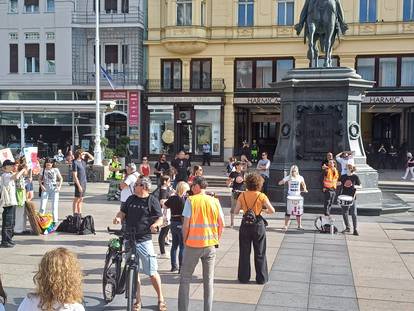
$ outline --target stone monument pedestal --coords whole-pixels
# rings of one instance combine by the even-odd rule
[[[358,213],[363,214],[380,215],[382,208],[382,195],[378,185],[378,172],[366,164],[366,157],[361,136],[360,120],[362,96],[367,89],[372,87],[373,82],[363,80],[352,68],[311,68],[307,69],[294,69],[288,72],[287,76],[280,82],[271,84],[281,94],[281,131],[276,151],[272,162],[269,192],[270,200],[285,207],[287,192],[287,186],[277,186],[277,182],[289,173],[291,165],[296,164],[308,187],[309,193],[304,195],[304,201],[305,211],[323,211],[322,174],[321,166],[327,152],[332,152],[335,156],[338,152],[351,150],[355,152],[354,159],[357,170],[356,174],[361,178],[362,188],[357,191],[357,199]]]

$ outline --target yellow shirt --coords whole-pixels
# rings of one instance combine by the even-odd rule
[[[241,208],[245,213],[248,209],[252,209],[255,213],[255,215],[260,215],[261,211],[262,211],[264,203],[268,200],[267,196],[265,194],[258,191],[245,191],[239,195],[238,200],[241,206]],[[246,205],[247,202],[247,207]]]

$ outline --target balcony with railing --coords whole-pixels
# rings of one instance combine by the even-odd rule
[[[141,74],[135,71],[133,72],[124,71],[124,72],[109,73],[114,85],[119,87],[134,86],[142,85],[143,82]],[[72,77],[72,83],[75,85],[95,85],[95,72],[73,72]],[[101,74],[100,78],[101,80],[101,86],[109,86],[109,83],[105,77]]]
[[[127,13],[118,13],[116,12],[112,13],[108,13],[102,12],[100,15],[100,24],[139,24],[143,26],[144,22],[144,15],[143,11],[137,10],[135,11],[130,11]],[[86,25],[95,23],[95,12],[88,11],[84,12],[76,11],[72,13],[72,24]]]
[[[155,93],[160,92],[170,92],[174,93],[185,92],[224,92],[226,87],[224,79],[219,78],[215,78],[210,81],[206,81],[201,84],[190,80],[178,79],[163,79],[165,80],[158,79],[152,79],[146,80],[146,91]]]

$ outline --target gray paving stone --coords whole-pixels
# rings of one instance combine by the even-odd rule
[[[314,252],[314,257],[331,258],[339,258],[348,257],[348,253],[347,250],[342,252],[335,251],[331,251],[319,250]]]
[[[314,264],[323,265],[331,265],[346,266],[350,266],[350,262],[348,257],[334,258],[319,257],[315,257],[313,258],[313,262]]]
[[[308,311],[308,309],[304,308],[294,308],[278,306],[277,307],[273,306],[258,306],[256,309],[256,311]]]
[[[288,236],[290,237],[285,237],[283,241],[285,243],[298,243],[313,244],[315,241],[316,240],[312,237],[304,237]]]
[[[323,284],[342,285],[354,286],[354,281],[352,275],[336,275],[324,273],[316,273],[312,271],[311,279],[311,283]]]
[[[352,298],[356,298],[355,286],[334,285],[330,284],[329,285],[325,284],[317,284],[311,283],[310,288],[310,295],[319,296],[324,296],[339,297]]]
[[[278,255],[284,255],[301,256],[312,257],[313,255],[313,249],[300,249],[286,248],[283,248],[279,249]]]
[[[287,249],[292,249],[309,250],[313,250],[313,244],[306,243],[302,243],[288,242],[283,241],[281,245],[282,248]]]
[[[314,250],[315,252],[322,251],[339,252],[347,254],[347,248],[346,244],[341,245],[331,244],[327,244],[315,243],[314,246]]]
[[[312,273],[318,274],[319,273],[324,273],[338,275],[348,275],[352,276],[352,271],[350,267],[350,266],[329,265],[325,264],[318,264],[314,263],[312,266]]]
[[[272,270],[269,275],[269,279],[276,281],[285,281],[300,282],[309,283],[310,281],[310,275],[312,275],[308,272],[291,272],[276,270]]]
[[[277,261],[278,262],[275,262],[272,268],[272,271],[277,270],[289,272],[306,272],[310,273],[312,269],[312,262],[310,261],[305,263],[303,262],[297,262],[293,261],[291,262],[287,262],[285,261],[281,263]]]
[[[309,291],[309,283],[300,282],[282,281],[275,281],[271,280],[273,281],[268,282],[264,288],[264,291],[287,293],[293,293],[291,292],[307,295]]]
[[[309,301],[309,308],[313,308],[319,310],[324,310],[345,311],[359,311],[357,299],[350,298],[334,297],[330,297],[326,295],[324,296],[310,296]]]
[[[308,295],[302,295],[294,293],[288,293],[268,292],[263,292],[258,304],[262,305],[279,306],[285,307],[302,308],[307,308],[308,302]]]

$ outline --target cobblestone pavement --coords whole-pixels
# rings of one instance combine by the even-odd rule
[[[360,217],[359,237],[340,234],[333,236],[316,233],[313,227],[313,220],[317,215],[308,214],[304,216],[304,231],[296,231],[294,221],[287,233],[281,232],[283,214],[279,213],[269,218],[267,238],[267,254],[271,280],[267,285],[240,284],[236,281],[238,260],[238,229],[226,228],[217,255],[215,281],[214,311],[229,310],[261,310],[414,310],[414,214],[410,213],[388,215],[377,217]],[[9,297],[6,310],[17,310],[17,306],[26,293],[33,288],[32,278],[42,255],[48,250],[61,246],[67,247],[78,254],[85,277],[84,288],[86,310],[125,310],[126,300],[118,295],[112,304],[105,305],[102,298],[101,278],[108,235],[105,231],[119,207],[119,203],[106,201],[107,184],[89,184],[84,213],[94,215],[97,232],[96,236],[80,236],[53,233],[47,236],[16,236],[17,247],[10,249],[0,249],[0,274]],[[168,259],[161,259],[159,265],[164,291],[170,310],[177,310],[178,275],[169,272],[170,264]],[[191,291],[191,310],[202,310],[202,298],[201,265],[196,270]],[[155,292],[147,278],[143,278],[143,310],[156,310]],[[72,187],[64,186],[60,202],[60,219],[71,212]],[[337,224],[342,230],[342,225],[337,215]],[[229,208],[224,209],[228,219]]]

